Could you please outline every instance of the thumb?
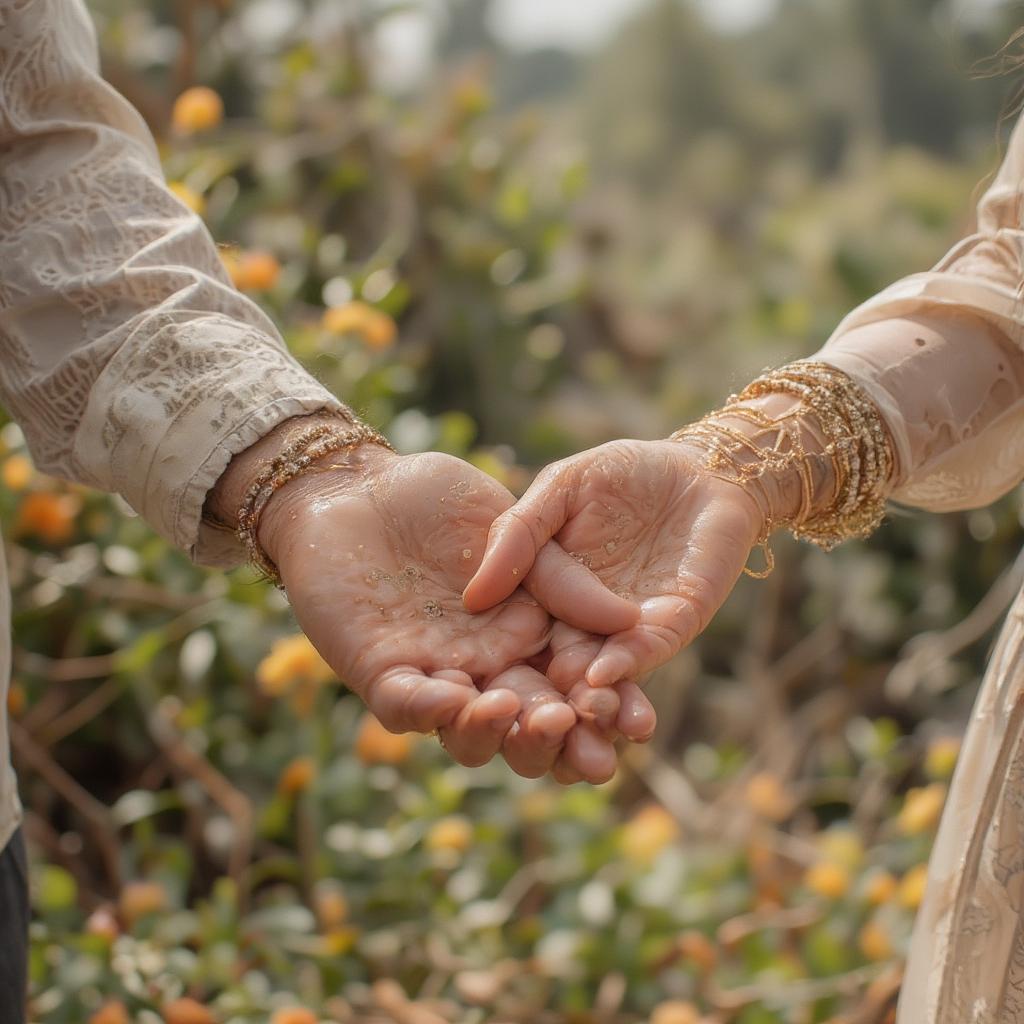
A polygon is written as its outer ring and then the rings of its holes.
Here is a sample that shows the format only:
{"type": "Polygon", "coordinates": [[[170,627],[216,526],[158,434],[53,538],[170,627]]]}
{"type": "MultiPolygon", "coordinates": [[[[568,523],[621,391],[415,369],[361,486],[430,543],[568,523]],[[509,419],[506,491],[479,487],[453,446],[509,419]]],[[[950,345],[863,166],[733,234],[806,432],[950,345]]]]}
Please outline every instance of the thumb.
{"type": "Polygon", "coordinates": [[[564,473],[555,474],[548,469],[540,475],[516,504],[496,518],[492,524],[481,564],[463,592],[463,603],[470,612],[484,611],[510,596],[525,579],[542,549],[563,527],[569,515],[569,488],[565,487],[564,473]]]}

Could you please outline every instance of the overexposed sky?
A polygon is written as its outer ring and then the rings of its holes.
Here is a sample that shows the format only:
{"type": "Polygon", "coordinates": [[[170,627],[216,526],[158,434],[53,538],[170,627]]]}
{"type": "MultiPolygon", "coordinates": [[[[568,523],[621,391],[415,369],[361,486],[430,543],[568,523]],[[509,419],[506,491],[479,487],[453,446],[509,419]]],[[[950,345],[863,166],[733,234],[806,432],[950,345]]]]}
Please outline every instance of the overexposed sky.
{"type": "MultiPolygon", "coordinates": [[[[494,29],[508,45],[525,48],[553,44],[576,50],[590,48],[600,43],[624,18],[644,6],[648,0],[498,0],[494,9],[494,29]]],[[[696,0],[696,6],[700,8],[709,22],[726,29],[739,29],[749,27],[773,13],[778,0],[696,0]]]]}
{"type": "MultiPolygon", "coordinates": [[[[505,44],[513,48],[528,49],[550,45],[583,52],[600,45],[624,19],[647,5],[651,0],[496,0],[492,12],[493,29],[505,44]]],[[[378,32],[379,63],[378,76],[382,85],[401,89],[413,86],[427,73],[436,21],[445,7],[444,0],[421,0],[406,12],[387,18],[378,32]]],[[[725,31],[737,31],[749,28],[770,17],[776,11],[779,0],[690,0],[711,24],[725,31]]],[[[1019,0],[953,0],[954,18],[970,21],[985,16],[992,8],[1019,0]]],[[[257,0],[255,7],[293,4],[296,0],[257,0]]]]}

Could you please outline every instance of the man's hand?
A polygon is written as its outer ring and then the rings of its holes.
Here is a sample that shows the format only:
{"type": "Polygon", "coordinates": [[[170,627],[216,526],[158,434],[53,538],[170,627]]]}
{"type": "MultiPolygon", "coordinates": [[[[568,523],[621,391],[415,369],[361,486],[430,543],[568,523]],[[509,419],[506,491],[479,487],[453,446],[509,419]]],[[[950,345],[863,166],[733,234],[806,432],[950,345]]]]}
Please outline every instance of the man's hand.
{"type": "Polygon", "coordinates": [[[635,680],[667,660],[699,634],[730,592],[763,528],[763,517],[755,501],[741,487],[710,475],[702,466],[702,454],[675,441],[616,441],[582,453],[544,469],[517,505],[499,516],[492,527],[482,565],[464,592],[466,607],[479,613],[509,596],[518,581],[532,572],[537,553],[554,538],[616,593],[641,605],[640,623],[607,638],[574,633],[556,652],[546,672],[557,686],[584,678],[594,687],[635,680]]]}
{"type": "MultiPolygon", "coordinates": [[[[279,570],[299,623],[326,661],[390,730],[439,731],[450,754],[464,764],[483,764],[500,750],[517,773],[533,777],[555,768],[560,779],[602,781],[614,773],[615,755],[605,731],[613,727],[631,738],[646,739],[653,728],[653,709],[637,692],[595,693],[584,685],[561,692],[535,667],[546,665],[553,624],[547,612],[514,578],[508,594],[483,614],[471,615],[462,604],[462,591],[477,568],[493,518],[513,504],[513,496],[490,477],[457,458],[435,454],[399,457],[378,446],[364,445],[353,452],[324,457],[317,466],[282,487],[269,502],[261,520],[258,539],[279,570]]],[[[576,626],[603,633],[629,629],[640,617],[636,606],[608,592],[588,570],[552,543],[537,550],[529,589],[576,626]]],[[[562,638],[578,635],[572,627],[559,625],[562,638]]]]}

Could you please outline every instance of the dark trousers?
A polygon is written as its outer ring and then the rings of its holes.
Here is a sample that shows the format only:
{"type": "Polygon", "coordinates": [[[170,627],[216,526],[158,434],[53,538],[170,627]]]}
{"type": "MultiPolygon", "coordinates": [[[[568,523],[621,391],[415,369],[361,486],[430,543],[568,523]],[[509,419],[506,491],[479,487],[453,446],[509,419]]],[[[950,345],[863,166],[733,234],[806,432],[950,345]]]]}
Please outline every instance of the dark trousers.
{"type": "Polygon", "coordinates": [[[24,1024],[26,1017],[25,999],[27,983],[27,963],[29,908],[26,852],[20,830],[13,837],[0,855],[0,1024],[24,1024]]]}

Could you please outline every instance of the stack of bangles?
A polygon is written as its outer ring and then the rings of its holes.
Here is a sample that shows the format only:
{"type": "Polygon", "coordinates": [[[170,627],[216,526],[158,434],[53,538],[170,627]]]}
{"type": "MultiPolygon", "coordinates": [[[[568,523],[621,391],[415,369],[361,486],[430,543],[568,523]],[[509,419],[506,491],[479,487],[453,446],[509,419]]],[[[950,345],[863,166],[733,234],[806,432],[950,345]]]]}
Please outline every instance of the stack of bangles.
{"type": "MultiPolygon", "coordinates": [[[[311,470],[317,461],[327,455],[352,450],[365,443],[378,444],[393,451],[392,447],[382,435],[371,427],[354,419],[350,420],[339,416],[338,423],[321,423],[299,431],[283,450],[256,476],[241,502],[237,515],[237,536],[245,548],[250,562],[278,587],[283,589],[279,571],[258,542],[257,534],[262,513],[273,494],[285,484],[301,474],[311,470]]],[[[340,468],[324,465],[323,469],[340,468]]]]}
{"type": "Polygon", "coordinates": [[[761,375],[737,395],[731,395],[723,407],[671,435],[671,439],[691,445],[705,452],[705,468],[714,476],[741,485],[758,503],[764,516],[764,529],[758,541],[765,553],[766,569],[744,571],[760,579],[770,574],[775,561],[766,541],[776,527],[786,527],[796,536],[829,550],[846,539],[866,537],[878,527],[884,515],[886,495],[895,471],[894,442],[876,405],[850,377],[828,364],[814,361],[799,361],[761,375]],[[778,479],[795,471],[801,483],[801,502],[796,513],[780,519],[773,514],[767,478],[778,479]],[[744,402],[780,392],[796,397],[799,403],[776,418],[744,402]],[[807,429],[820,434],[818,450],[808,451],[800,435],[807,429]],[[822,480],[832,481],[832,493],[824,501],[815,493],[822,480]]]}

